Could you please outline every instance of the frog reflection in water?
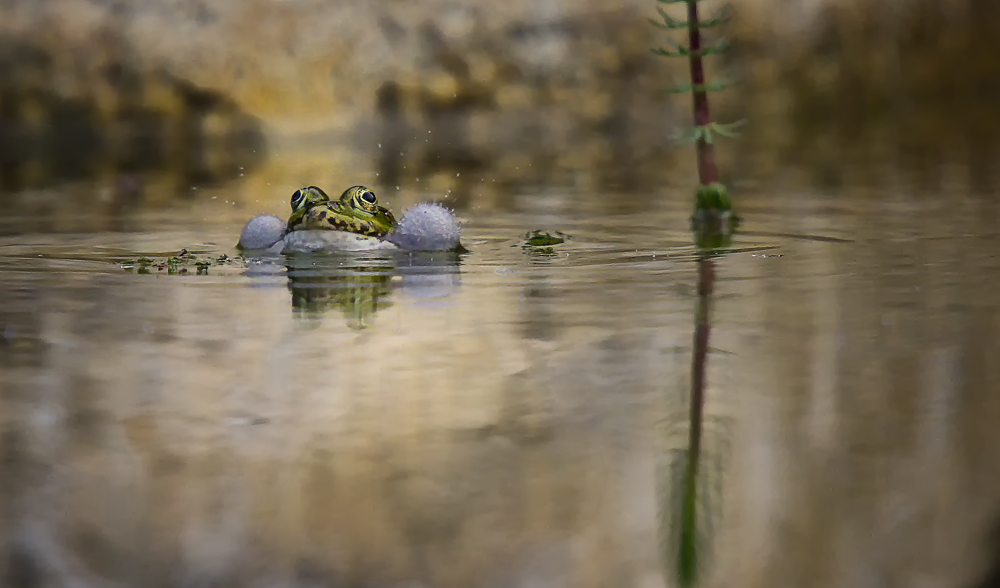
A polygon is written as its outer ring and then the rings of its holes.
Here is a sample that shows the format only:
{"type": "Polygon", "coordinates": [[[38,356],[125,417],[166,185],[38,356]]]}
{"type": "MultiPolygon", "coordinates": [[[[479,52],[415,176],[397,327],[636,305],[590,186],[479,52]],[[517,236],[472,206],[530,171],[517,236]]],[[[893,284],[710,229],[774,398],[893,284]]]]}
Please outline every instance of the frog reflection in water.
{"type": "Polygon", "coordinates": [[[392,288],[391,277],[392,267],[365,266],[343,269],[339,267],[317,272],[314,268],[303,272],[294,267],[288,267],[292,307],[296,314],[304,317],[321,315],[330,310],[340,310],[347,320],[348,326],[357,329],[366,329],[378,311],[392,306],[391,295],[392,288]]]}
{"type": "Polygon", "coordinates": [[[289,257],[285,263],[293,312],[297,318],[318,318],[332,311],[339,311],[352,329],[365,329],[371,327],[377,314],[393,305],[393,297],[401,294],[412,300],[442,299],[452,295],[461,284],[461,255],[453,252],[415,252],[406,255],[405,259],[385,254],[359,256],[355,254],[298,255],[289,257]]]}
{"type": "Polygon", "coordinates": [[[379,205],[375,194],[369,189],[363,186],[354,186],[346,190],[337,201],[332,201],[319,187],[312,186],[295,191],[291,198],[292,214],[287,223],[288,232],[299,230],[335,230],[373,237],[383,237],[396,227],[396,220],[388,209],[379,205]]]}

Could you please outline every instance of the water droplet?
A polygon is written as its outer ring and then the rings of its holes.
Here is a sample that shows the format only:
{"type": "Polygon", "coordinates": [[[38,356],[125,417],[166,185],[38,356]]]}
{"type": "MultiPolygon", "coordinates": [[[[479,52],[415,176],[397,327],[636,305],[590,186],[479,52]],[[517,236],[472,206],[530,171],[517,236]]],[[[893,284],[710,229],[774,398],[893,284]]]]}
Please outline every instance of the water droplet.
{"type": "Polygon", "coordinates": [[[455,177],[459,177],[460,176],[460,172],[458,173],[456,173],[455,177]]]}
{"type": "Polygon", "coordinates": [[[378,145],[378,148],[382,149],[380,148],[382,148],[382,144],[380,142],[378,145]]]}
{"type": "Polygon", "coordinates": [[[214,200],[218,197],[215,196],[212,196],[211,199],[214,200]]]}

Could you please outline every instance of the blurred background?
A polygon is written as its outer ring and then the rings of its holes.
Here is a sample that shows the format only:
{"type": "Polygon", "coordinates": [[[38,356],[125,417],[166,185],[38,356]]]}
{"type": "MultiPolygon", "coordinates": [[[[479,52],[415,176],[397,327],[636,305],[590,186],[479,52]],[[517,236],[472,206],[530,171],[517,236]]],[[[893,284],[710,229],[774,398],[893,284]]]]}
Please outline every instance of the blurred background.
{"type": "MultiPolygon", "coordinates": [[[[0,0],[0,588],[409,586],[673,587],[671,461],[685,445],[699,255],[687,226],[696,178],[693,148],[674,139],[691,127],[690,96],[664,93],[687,77],[687,63],[651,54],[671,36],[651,26],[656,0],[0,0]],[[312,183],[334,193],[362,182],[398,213],[417,201],[440,201],[457,211],[469,255],[428,260],[311,258],[260,263],[229,258],[243,222],[259,213],[287,216],[290,193],[312,183]],[[130,273],[136,258],[164,259],[183,249],[222,260],[203,276],[130,273]],[[564,229],[574,240],[550,252],[521,250],[525,230],[564,229]]],[[[990,0],[734,0],[732,23],[706,34],[734,42],[728,55],[707,59],[710,75],[739,83],[711,97],[716,120],[748,120],[741,138],[717,144],[720,171],[745,222],[731,247],[717,256],[704,428],[704,585],[973,587],[998,585],[994,536],[1000,516],[1000,329],[1000,151],[1000,2],[990,0]]]]}
{"type": "MultiPolygon", "coordinates": [[[[600,0],[363,2],[307,0],[7,0],[0,5],[0,203],[9,214],[44,213],[40,198],[17,199],[13,194],[75,180],[103,180],[125,201],[143,176],[143,207],[165,199],[190,198],[191,185],[232,181],[235,194],[263,189],[291,193],[297,182],[351,184],[354,176],[389,189],[399,186],[452,198],[455,206],[498,205],[521,185],[554,184],[628,192],[693,183],[690,149],[677,149],[672,137],[688,129],[689,100],[663,91],[686,77],[686,62],[659,58],[648,51],[668,36],[648,23],[658,2],[600,0]]],[[[959,163],[971,189],[989,184],[997,131],[1000,54],[995,47],[1000,8],[989,0],[898,0],[874,3],[857,0],[740,0],[731,25],[708,34],[729,37],[736,46],[724,59],[709,59],[710,75],[742,82],[732,90],[712,96],[717,120],[749,119],[743,142],[723,144],[721,169],[729,182],[786,180],[792,166],[815,182],[882,181],[887,166],[934,175],[942,162],[959,163]]],[[[707,1],[702,10],[711,15],[717,7],[707,1]]]]}

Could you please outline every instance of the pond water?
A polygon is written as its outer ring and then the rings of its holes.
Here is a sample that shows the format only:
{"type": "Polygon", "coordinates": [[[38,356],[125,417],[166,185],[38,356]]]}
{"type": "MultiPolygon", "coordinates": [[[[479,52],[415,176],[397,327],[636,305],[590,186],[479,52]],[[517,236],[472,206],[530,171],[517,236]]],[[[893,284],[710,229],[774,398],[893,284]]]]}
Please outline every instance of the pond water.
{"type": "MultiPolygon", "coordinates": [[[[105,181],[5,196],[7,214],[0,225],[0,582],[10,587],[62,586],[427,586],[674,586],[672,460],[688,443],[688,403],[700,263],[710,263],[715,274],[702,435],[699,540],[704,586],[976,586],[987,572],[1000,504],[1000,256],[998,192],[967,191],[961,182],[828,187],[742,187],[735,194],[744,222],[727,253],[700,262],[688,228],[688,187],[618,194],[564,186],[545,186],[466,201],[459,209],[468,254],[240,259],[233,248],[243,222],[255,213],[283,213],[297,176],[192,189],[194,196],[118,206],[105,181]],[[212,262],[205,275],[134,266],[140,256],[162,261],[183,249],[212,262]],[[562,230],[574,238],[548,252],[521,248],[524,232],[535,227],[562,230]]],[[[398,211],[433,192],[390,188],[379,195],[398,211]]]]}

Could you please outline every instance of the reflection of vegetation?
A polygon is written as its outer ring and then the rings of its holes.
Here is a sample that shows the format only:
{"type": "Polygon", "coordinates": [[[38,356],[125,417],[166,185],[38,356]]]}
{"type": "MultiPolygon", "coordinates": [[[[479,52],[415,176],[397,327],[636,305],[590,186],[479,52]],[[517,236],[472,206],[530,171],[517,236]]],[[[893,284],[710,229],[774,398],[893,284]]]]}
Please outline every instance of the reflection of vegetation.
{"type": "Polygon", "coordinates": [[[733,236],[740,223],[740,218],[733,214],[718,215],[706,209],[697,208],[691,220],[691,225],[695,238],[696,246],[703,255],[714,254],[724,254],[731,245],[733,236]]]}
{"type": "Polygon", "coordinates": [[[710,350],[711,311],[716,277],[715,257],[721,253],[718,248],[730,247],[735,226],[729,219],[711,215],[711,222],[698,223],[695,238],[699,248],[697,298],[689,388],[687,394],[680,397],[687,403],[687,420],[681,407],[670,411],[674,418],[668,425],[668,437],[687,428],[685,448],[668,449],[665,472],[660,478],[661,535],[665,564],[678,584],[683,587],[696,585],[701,572],[710,558],[714,547],[714,529],[721,512],[722,484],[725,462],[728,455],[730,434],[729,419],[714,415],[706,416],[707,363],[710,350]]]}

